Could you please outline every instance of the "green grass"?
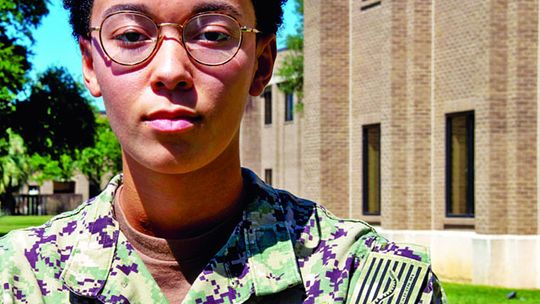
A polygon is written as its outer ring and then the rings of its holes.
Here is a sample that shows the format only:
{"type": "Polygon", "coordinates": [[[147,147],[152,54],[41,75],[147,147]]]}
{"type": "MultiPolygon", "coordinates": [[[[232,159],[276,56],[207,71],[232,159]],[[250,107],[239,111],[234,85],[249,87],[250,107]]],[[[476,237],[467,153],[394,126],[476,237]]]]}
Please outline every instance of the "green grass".
{"type": "Polygon", "coordinates": [[[35,226],[40,225],[44,223],[53,216],[0,216],[0,236],[6,234],[10,231],[15,229],[24,228],[31,226],[35,226]]]}
{"type": "Polygon", "coordinates": [[[500,303],[509,304],[515,303],[538,304],[540,303],[540,290],[529,290],[517,289],[499,288],[484,286],[479,286],[462,284],[446,283],[442,283],[448,298],[448,303],[453,304],[496,304],[500,303]],[[507,299],[507,295],[513,291],[517,292],[517,297],[513,299],[507,299]]]}

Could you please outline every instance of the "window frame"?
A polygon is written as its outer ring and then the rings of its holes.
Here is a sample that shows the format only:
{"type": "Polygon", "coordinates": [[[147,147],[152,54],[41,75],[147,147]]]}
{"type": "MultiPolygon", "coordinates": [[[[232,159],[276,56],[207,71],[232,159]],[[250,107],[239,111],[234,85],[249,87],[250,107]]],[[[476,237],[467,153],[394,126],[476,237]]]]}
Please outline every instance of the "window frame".
{"type": "Polygon", "coordinates": [[[273,180],[273,172],[272,168],[266,168],[265,171],[265,183],[271,186],[272,186],[273,180]]]}
{"type": "Polygon", "coordinates": [[[272,114],[273,108],[272,103],[272,90],[271,86],[269,86],[263,91],[264,109],[264,125],[270,125],[272,124],[273,116],[273,112],[272,114]]]}
{"type": "Polygon", "coordinates": [[[294,94],[292,93],[285,93],[285,114],[284,118],[285,122],[290,122],[294,121],[294,94]]]}
{"type": "Polygon", "coordinates": [[[382,132],[381,123],[371,124],[362,126],[362,175],[362,187],[363,185],[362,194],[362,214],[366,216],[380,216],[382,212],[381,197],[381,155],[382,151],[381,142],[382,132]],[[378,188],[378,200],[379,212],[369,212],[369,182],[370,178],[369,175],[369,166],[368,143],[369,141],[368,132],[370,128],[378,128],[378,145],[379,149],[378,160],[378,182],[377,180],[378,188]]]}
{"type": "Polygon", "coordinates": [[[475,173],[474,175],[475,164],[474,160],[475,156],[475,151],[474,147],[475,141],[475,115],[474,111],[466,111],[460,112],[446,114],[446,125],[445,154],[445,173],[446,177],[445,184],[445,214],[447,218],[475,218],[475,173]],[[452,168],[452,119],[465,115],[466,140],[467,152],[467,165],[468,163],[467,177],[466,213],[460,214],[451,213],[452,209],[452,179],[453,175],[452,168]]]}

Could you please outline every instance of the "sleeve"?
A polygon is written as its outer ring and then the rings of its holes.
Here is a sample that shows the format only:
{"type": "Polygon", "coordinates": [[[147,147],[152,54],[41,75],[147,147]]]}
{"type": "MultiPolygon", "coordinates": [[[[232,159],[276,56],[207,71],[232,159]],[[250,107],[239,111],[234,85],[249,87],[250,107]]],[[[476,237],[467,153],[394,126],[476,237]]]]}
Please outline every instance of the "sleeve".
{"type": "Polygon", "coordinates": [[[417,302],[418,303],[428,304],[426,303],[434,304],[448,304],[447,299],[440,281],[436,276],[431,270],[426,278],[426,279],[421,293],[417,302]]]}
{"type": "Polygon", "coordinates": [[[397,244],[393,242],[389,242],[379,235],[373,234],[371,236],[360,238],[360,243],[357,248],[358,266],[352,273],[349,290],[347,303],[395,304],[399,303],[412,304],[420,303],[424,304],[431,303],[437,303],[446,304],[447,302],[441,285],[431,268],[430,260],[425,247],[409,244],[397,244]]]}
{"type": "Polygon", "coordinates": [[[43,302],[40,296],[41,292],[34,275],[29,268],[27,260],[23,251],[18,250],[18,244],[23,236],[20,232],[11,232],[0,239],[0,303],[4,304],[19,303],[34,303],[38,304],[43,302]]]}

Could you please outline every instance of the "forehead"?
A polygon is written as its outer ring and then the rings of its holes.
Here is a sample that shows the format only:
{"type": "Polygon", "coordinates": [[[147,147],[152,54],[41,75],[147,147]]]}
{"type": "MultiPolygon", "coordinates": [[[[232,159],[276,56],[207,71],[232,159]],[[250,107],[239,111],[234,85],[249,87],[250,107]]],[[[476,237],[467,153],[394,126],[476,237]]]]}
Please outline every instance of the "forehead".
{"type": "Polygon", "coordinates": [[[148,15],[159,21],[177,22],[195,14],[210,11],[217,11],[229,14],[241,21],[250,24],[255,24],[255,15],[252,0],[95,0],[92,11],[92,23],[98,22],[110,13],[121,10],[130,10],[139,11],[148,15]]]}

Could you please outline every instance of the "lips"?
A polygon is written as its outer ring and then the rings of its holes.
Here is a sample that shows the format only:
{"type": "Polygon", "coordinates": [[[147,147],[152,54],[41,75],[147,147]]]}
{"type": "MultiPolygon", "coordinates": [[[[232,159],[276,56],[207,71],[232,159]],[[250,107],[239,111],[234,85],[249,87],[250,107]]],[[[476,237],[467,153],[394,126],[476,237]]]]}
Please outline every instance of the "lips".
{"type": "Polygon", "coordinates": [[[184,132],[189,130],[193,128],[202,118],[193,112],[185,110],[165,111],[161,110],[161,111],[152,112],[143,119],[147,125],[156,131],[160,132],[175,133],[184,132]]]}

